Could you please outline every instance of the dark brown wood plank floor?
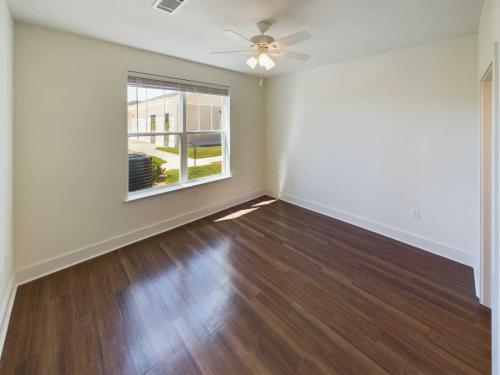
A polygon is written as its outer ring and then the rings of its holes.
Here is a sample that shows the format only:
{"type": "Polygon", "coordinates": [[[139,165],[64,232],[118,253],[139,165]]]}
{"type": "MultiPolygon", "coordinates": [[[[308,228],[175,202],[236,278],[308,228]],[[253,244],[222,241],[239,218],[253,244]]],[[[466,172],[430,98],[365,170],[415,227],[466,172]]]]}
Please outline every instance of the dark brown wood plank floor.
{"type": "Polygon", "coordinates": [[[472,269],[350,225],[268,197],[267,196],[121,249],[21,286],[17,293],[0,367],[2,374],[350,374],[486,374],[490,372],[490,312],[478,304],[474,294],[472,269]]]}

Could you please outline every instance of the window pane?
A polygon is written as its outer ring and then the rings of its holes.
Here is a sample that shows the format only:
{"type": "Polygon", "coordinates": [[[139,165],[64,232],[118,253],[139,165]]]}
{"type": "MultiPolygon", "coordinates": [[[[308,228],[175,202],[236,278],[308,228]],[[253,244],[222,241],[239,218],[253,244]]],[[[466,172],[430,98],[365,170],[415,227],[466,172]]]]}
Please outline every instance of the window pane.
{"type": "Polygon", "coordinates": [[[199,131],[199,113],[198,98],[198,94],[189,92],[186,95],[186,129],[189,131],[199,131]]]}
{"type": "Polygon", "coordinates": [[[129,137],[128,141],[129,157],[129,191],[134,191],[146,189],[154,187],[163,186],[179,183],[180,158],[179,145],[180,137],[175,135],[167,136],[129,137]]]}
{"type": "Polygon", "coordinates": [[[138,87],[137,92],[137,97],[138,105],[137,103],[138,111],[138,117],[137,132],[147,132],[147,89],[143,87],[138,87]]]}
{"type": "Polygon", "coordinates": [[[197,134],[188,136],[188,179],[192,180],[206,177],[221,174],[223,169],[222,140],[221,134],[197,134]]]}
{"type": "Polygon", "coordinates": [[[215,130],[221,130],[222,128],[222,115],[223,97],[221,96],[216,95],[212,95],[212,129],[215,130]]]}
{"type": "Polygon", "coordinates": [[[180,107],[179,93],[176,91],[171,91],[165,90],[165,111],[164,122],[159,127],[160,131],[181,131],[182,129],[179,123],[179,105],[180,107]]]}
{"type": "MultiPolygon", "coordinates": [[[[128,113],[127,121],[129,133],[146,132],[166,132],[170,131],[175,132],[181,131],[182,128],[179,123],[179,115],[180,107],[179,92],[154,88],[150,88],[138,87],[134,85],[128,85],[127,91],[128,113]]],[[[158,145],[164,145],[160,141],[158,145]]]]}
{"type": "Polygon", "coordinates": [[[164,113],[165,109],[164,102],[164,92],[162,89],[150,88],[146,88],[147,98],[147,131],[153,132],[157,132],[159,124],[163,124],[164,120],[164,113]]]}
{"type": "Polygon", "coordinates": [[[127,89],[127,128],[129,133],[137,131],[137,87],[135,86],[129,85],[127,89]]]}
{"type": "Polygon", "coordinates": [[[212,95],[204,94],[199,94],[199,103],[200,125],[200,130],[211,130],[212,128],[211,123],[211,119],[212,95]]]}
{"type": "Polygon", "coordinates": [[[192,90],[197,92],[178,91],[176,85],[168,82],[164,84],[153,79],[132,76],[127,87],[127,125],[128,135],[129,191],[138,191],[187,182],[180,177],[184,176],[191,181],[221,175],[229,167],[224,164],[228,157],[223,154],[223,145],[225,138],[224,106],[229,105],[229,97],[207,94],[213,92],[210,88],[193,85],[182,86],[182,90],[192,90]],[[181,160],[181,144],[188,148],[183,154],[188,160],[181,160]],[[177,132],[168,136],[153,134],[169,132],[177,132]],[[134,133],[141,133],[141,136],[134,136],[134,133]],[[187,170],[180,170],[183,165],[187,170]]]}

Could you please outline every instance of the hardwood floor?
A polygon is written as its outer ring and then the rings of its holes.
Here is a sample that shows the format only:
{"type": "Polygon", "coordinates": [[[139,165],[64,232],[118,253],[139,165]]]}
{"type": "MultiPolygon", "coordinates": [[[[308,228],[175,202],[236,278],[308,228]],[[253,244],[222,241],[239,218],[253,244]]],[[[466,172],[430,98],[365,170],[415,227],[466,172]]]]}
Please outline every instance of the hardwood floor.
{"type": "Polygon", "coordinates": [[[2,374],[284,374],[487,374],[490,370],[490,312],[476,302],[472,269],[350,225],[268,197],[259,199],[118,250],[21,286],[17,293],[0,368],[2,374]]]}

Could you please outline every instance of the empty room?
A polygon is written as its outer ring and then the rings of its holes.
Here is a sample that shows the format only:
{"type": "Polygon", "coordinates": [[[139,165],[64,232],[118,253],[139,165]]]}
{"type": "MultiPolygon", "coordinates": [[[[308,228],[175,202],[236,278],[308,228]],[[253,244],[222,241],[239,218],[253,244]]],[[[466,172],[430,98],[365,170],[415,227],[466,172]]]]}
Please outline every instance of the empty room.
{"type": "Polygon", "coordinates": [[[0,374],[12,375],[116,375],[415,374],[500,375],[499,321],[500,225],[500,0],[0,0],[0,374]]]}

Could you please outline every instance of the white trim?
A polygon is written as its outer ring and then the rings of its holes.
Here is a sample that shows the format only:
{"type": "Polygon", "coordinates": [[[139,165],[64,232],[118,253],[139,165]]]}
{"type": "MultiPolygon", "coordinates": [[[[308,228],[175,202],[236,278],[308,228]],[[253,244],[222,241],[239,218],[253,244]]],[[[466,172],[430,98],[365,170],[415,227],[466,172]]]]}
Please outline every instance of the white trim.
{"type": "Polygon", "coordinates": [[[482,76],[480,80],[480,252],[478,262],[475,268],[476,294],[482,304],[491,308],[491,289],[484,286],[489,284],[490,280],[484,280],[492,273],[484,271],[485,263],[485,252],[489,250],[490,262],[489,267],[491,267],[492,256],[493,234],[489,232],[490,242],[490,249],[485,249],[484,226],[484,221],[485,210],[488,209],[490,213],[490,229],[493,230],[494,214],[493,206],[494,184],[494,173],[493,169],[494,161],[494,140],[493,136],[494,132],[494,98],[493,91],[493,62],[491,62],[482,76]],[[485,127],[483,115],[484,115],[484,84],[489,74],[492,74],[491,81],[492,89],[490,101],[491,109],[490,138],[489,142],[491,155],[491,163],[489,173],[491,180],[490,188],[491,200],[489,207],[484,207],[484,195],[486,187],[484,185],[485,162],[484,157],[484,149],[485,145],[483,142],[485,127]]]}
{"type": "Polygon", "coordinates": [[[130,202],[148,197],[157,195],[189,188],[209,183],[229,179],[233,177],[230,175],[219,174],[213,177],[207,177],[189,181],[189,182],[174,185],[140,190],[133,192],[129,192],[126,197],[125,202],[130,202]]]}
{"type": "Polygon", "coordinates": [[[479,299],[480,303],[482,303],[481,297],[482,287],[481,282],[482,278],[481,265],[481,261],[479,258],[478,260],[474,266],[473,265],[474,273],[475,294],[478,299],[479,299]]]}
{"type": "Polygon", "coordinates": [[[492,289],[491,291],[492,299],[491,303],[492,307],[492,375],[500,375],[500,282],[500,186],[500,175],[499,171],[500,165],[500,142],[499,140],[500,134],[500,50],[499,43],[495,41],[494,48],[493,77],[493,106],[494,120],[492,137],[494,141],[492,153],[493,157],[493,198],[492,202],[493,208],[492,233],[492,276],[492,289]]]}
{"type": "Polygon", "coordinates": [[[196,210],[140,229],[114,237],[109,239],[44,261],[27,267],[16,272],[16,284],[20,285],[74,265],[90,259],[118,249],[141,240],[175,228],[216,213],[223,210],[259,197],[264,194],[262,189],[215,205],[196,210]]]}
{"type": "Polygon", "coordinates": [[[263,191],[263,195],[266,195],[276,199],[280,199],[279,196],[279,194],[277,194],[270,190],[264,189],[263,191]]]}
{"type": "Polygon", "coordinates": [[[223,165],[223,173],[228,175],[232,175],[231,168],[231,138],[230,134],[231,128],[230,123],[231,125],[231,96],[223,97],[223,101],[222,108],[223,112],[222,117],[222,126],[224,129],[222,136],[223,137],[222,142],[224,148],[223,155],[224,160],[223,165]]]}
{"type": "Polygon", "coordinates": [[[3,310],[0,316],[1,320],[0,331],[0,357],[3,352],[3,349],[6,337],[11,315],[12,310],[17,290],[17,286],[14,281],[14,277],[12,277],[9,283],[9,286],[6,293],[3,303],[2,302],[3,310]]]}
{"type": "MultiPolygon", "coordinates": [[[[399,241],[440,256],[447,258],[474,268],[477,262],[477,256],[473,254],[440,242],[436,241],[393,227],[334,208],[289,194],[285,193],[280,193],[279,199],[325,215],[374,232],[399,241]]],[[[267,194],[277,197],[273,192],[267,194]]]]}

